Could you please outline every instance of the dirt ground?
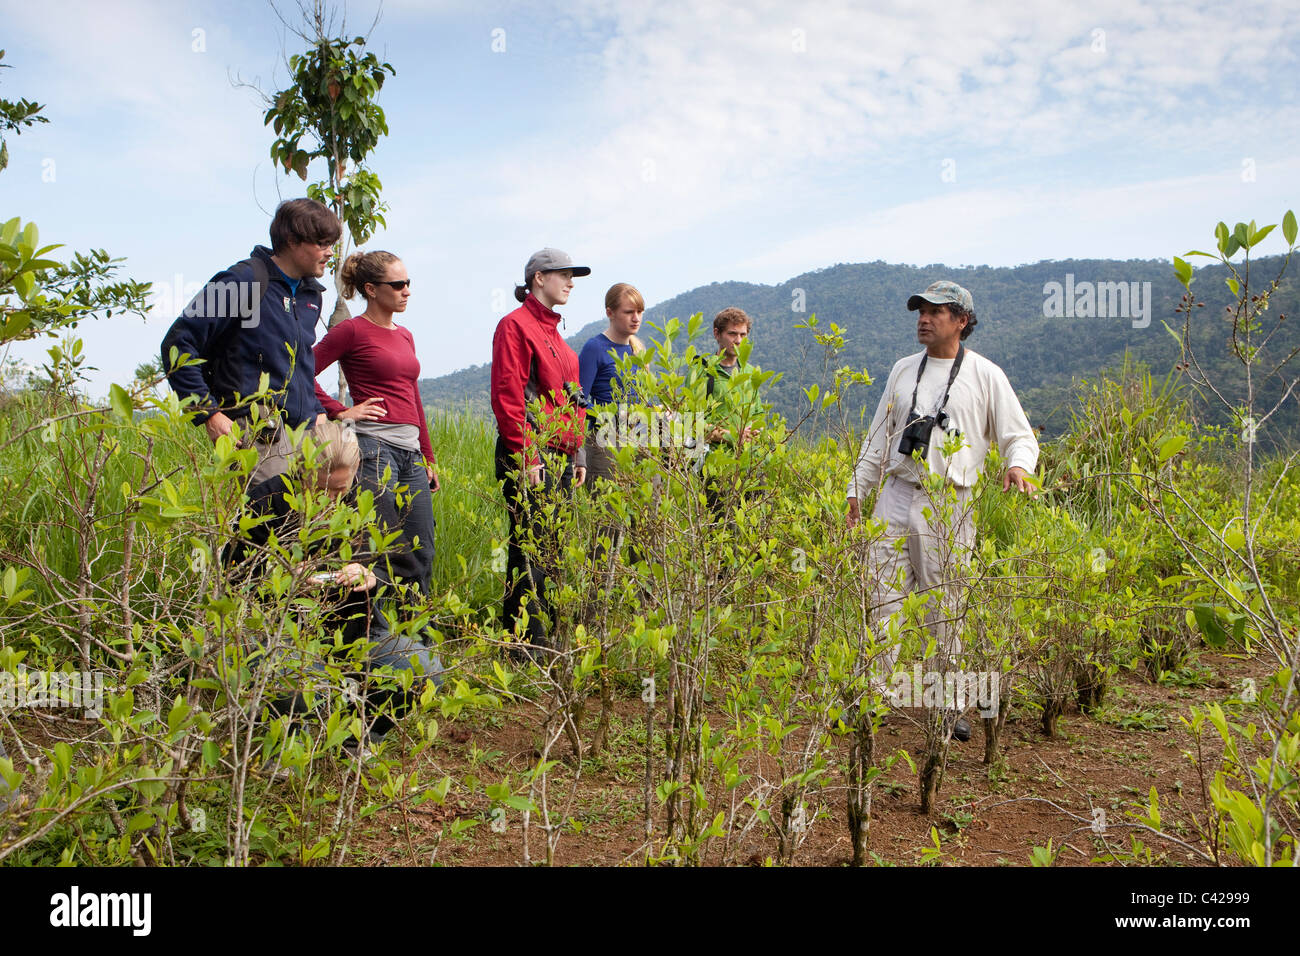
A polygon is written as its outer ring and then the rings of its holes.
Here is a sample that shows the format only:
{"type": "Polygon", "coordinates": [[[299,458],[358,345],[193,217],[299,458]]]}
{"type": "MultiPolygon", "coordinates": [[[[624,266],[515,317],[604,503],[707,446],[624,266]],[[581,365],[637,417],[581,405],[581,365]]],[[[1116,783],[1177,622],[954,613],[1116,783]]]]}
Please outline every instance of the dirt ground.
{"type": "MultiPolygon", "coordinates": [[[[877,865],[1024,866],[1051,841],[1058,866],[1120,865],[1099,857],[1117,852],[1125,863],[1196,867],[1205,863],[1179,844],[1130,827],[1144,815],[1152,786],[1157,791],[1164,832],[1203,850],[1195,821],[1205,815],[1200,777],[1190,759],[1196,745],[1182,719],[1193,705],[1224,701],[1238,693],[1246,677],[1262,681],[1266,670],[1254,661],[1203,651],[1199,662],[1163,684],[1150,683],[1141,673],[1123,671],[1116,677],[1103,707],[1091,717],[1072,710],[1058,721],[1058,739],[1045,739],[1035,714],[1011,711],[1003,733],[1000,766],[985,766],[982,722],[976,718],[970,742],[952,742],[936,813],[920,814],[916,772],[901,758],[875,783],[869,846],[877,865]],[[1105,832],[1094,832],[1100,810],[1104,814],[1105,832]]],[[[482,786],[508,779],[519,794],[523,775],[536,764],[538,706],[518,705],[499,710],[465,711],[461,718],[441,720],[436,742],[401,770],[418,769],[425,787],[449,775],[453,781],[445,802],[381,810],[359,821],[350,841],[350,863],[362,866],[516,866],[525,862],[523,812],[494,810],[482,786]]],[[[554,865],[641,865],[664,848],[664,809],[653,800],[653,835],[646,841],[643,788],[645,771],[644,704],[631,698],[618,700],[605,753],[576,762],[566,738],[553,748],[548,800],[556,830],[554,865]]],[[[833,766],[823,780],[792,863],[801,866],[842,866],[851,860],[842,767],[833,766]]],[[[778,858],[778,842],[772,827],[757,824],[735,842],[710,841],[705,864],[762,865],[778,858]]],[[[918,711],[896,710],[888,716],[877,738],[877,759],[906,749],[918,763],[923,738],[918,711]]],[[[28,718],[17,725],[30,744],[50,746],[63,735],[28,718]]],[[[530,815],[528,862],[545,861],[546,841],[538,814],[530,815]]],[[[1222,744],[1213,732],[1202,741],[1208,766],[1216,766],[1222,744]]],[[[600,702],[589,702],[584,731],[590,733],[600,702]]],[[[710,794],[710,817],[726,806],[719,791],[710,794]]],[[[663,764],[661,735],[653,752],[656,775],[663,764]]],[[[339,763],[331,776],[340,776],[350,765],[339,763]]]]}
{"type": "MultiPolygon", "coordinates": [[[[1189,757],[1196,744],[1181,720],[1195,704],[1222,701],[1238,692],[1244,677],[1260,678],[1262,670],[1251,662],[1204,652],[1195,671],[1185,670],[1171,683],[1157,685],[1130,671],[1119,674],[1102,709],[1092,717],[1073,711],[1059,721],[1057,739],[1046,740],[1035,717],[1012,712],[1003,731],[1001,768],[984,766],[981,721],[967,744],[953,741],[937,811],[929,817],[920,814],[916,773],[901,759],[876,784],[869,843],[877,863],[903,865],[1025,866],[1035,848],[1054,847],[1057,865],[1119,865],[1098,857],[1116,851],[1130,864],[1202,865],[1186,848],[1128,827],[1144,814],[1152,786],[1156,787],[1164,831],[1200,848],[1194,817],[1204,815],[1200,778],[1189,757]],[[1142,840],[1134,859],[1133,835],[1142,840]],[[935,853],[933,829],[941,844],[935,853]]],[[[561,827],[553,861],[557,865],[612,865],[645,863],[643,704],[619,700],[608,753],[585,761],[570,803],[574,763],[568,742],[560,741],[552,756],[571,755],[554,770],[549,802],[561,827]]],[[[513,810],[493,820],[487,799],[457,800],[455,786],[444,805],[375,813],[357,835],[355,861],[363,865],[518,865],[524,862],[523,813],[513,810]]],[[[423,775],[494,781],[509,773],[515,781],[534,763],[536,713],[506,710],[490,717],[444,722],[437,742],[423,757],[423,775]]],[[[795,866],[840,866],[851,859],[841,770],[834,767],[794,859],[795,866]]],[[[777,856],[777,840],[771,828],[754,827],[736,846],[713,840],[705,862],[760,865],[777,856]]],[[[915,760],[923,744],[918,712],[892,712],[877,738],[877,754],[907,749],[915,760]]],[[[529,836],[529,862],[544,860],[545,838],[534,813],[529,836]]],[[[663,845],[663,809],[655,803],[652,853],[663,845]]],[[[1216,735],[1205,752],[1218,758],[1216,735]]],[[[588,710],[588,728],[599,703],[593,699],[588,710]]],[[[723,807],[714,799],[709,814],[723,807]]]]}

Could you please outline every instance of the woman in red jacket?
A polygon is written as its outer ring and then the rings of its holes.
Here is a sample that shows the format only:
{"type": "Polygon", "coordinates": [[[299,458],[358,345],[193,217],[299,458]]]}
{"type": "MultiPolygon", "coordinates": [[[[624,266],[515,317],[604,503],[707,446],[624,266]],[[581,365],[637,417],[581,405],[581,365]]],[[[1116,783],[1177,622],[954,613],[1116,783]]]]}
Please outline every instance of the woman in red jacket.
{"type": "Polygon", "coordinates": [[[561,317],[553,308],[567,303],[574,277],[590,275],[590,267],[575,267],[567,254],[548,247],[532,255],[525,268],[524,284],[514,289],[521,306],[501,319],[494,334],[491,376],[491,401],[499,432],[495,458],[497,480],[502,480],[509,518],[509,543],[503,623],[513,631],[527,595],[528,642],[535,646],[549,646],[547,635],[555,616],[546,594],[547,580],[552,574],[558,542],[537,522],[539,499],[568,492],[572,483],[582,485],[586,477],[583,441],[586,400],[580,389],[578,357],[557,331],[561,317]],[[537,547],[531,560],[525,555],[521,543],[531,538],[537,547]]]}
{"type": "Polygon", "coordinates": [[[339,361],[356,405],[346,407],[316,386],[317,394],[330,419],[355,420],[362,460],[357,482],[374,493],[378,515],[390,529],[403,531],[393,551],[388,552],[383,578],[391,583],[415,585],[421,595],[428,595],[434,554],[434,521],[430,494],[440,489],[418,382],[420,368],[410,330],[394,323],[394,315],[405,311],[410,294],[410,280],[401,259],[384,250],[350,255],[342,267],[343,292],[345,299],[360,291],[367,303],[364,313],[333,326],[313,351],[317,374],[339,361]],[[393,489],[407,485],[404,506],[399,509],[393,489]],[[383,484],[384,471],[391,467],[391,483],[383,484]]]}

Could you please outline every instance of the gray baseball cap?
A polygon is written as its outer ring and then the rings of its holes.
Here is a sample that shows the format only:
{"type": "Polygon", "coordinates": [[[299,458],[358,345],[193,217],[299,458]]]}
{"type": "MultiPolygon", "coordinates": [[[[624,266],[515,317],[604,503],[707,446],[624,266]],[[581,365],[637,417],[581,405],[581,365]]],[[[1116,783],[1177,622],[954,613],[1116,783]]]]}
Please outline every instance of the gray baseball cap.
{"type": "Polygon", "coordinates": [[[530,277],[538,271],[549,272],[570,269],[575,277],[590,275],[591,271],[590,267],[574,266],[571,257],[566,253],[554,248],[547,247],[533,254],[530,258],[525,268],[525,285],[528,285],[530,277]]]}
{"type": "Polygon", "coordinates": [[[939,305],[955,304],[967,312],[974,312],[973,297],[969,291],[953,282],[946,280],[939,280],[928,286],[924,292],[912,295],[908,300],[907,305],[908,310],[913,311],[919,310],[923,302],[939,305]]]}

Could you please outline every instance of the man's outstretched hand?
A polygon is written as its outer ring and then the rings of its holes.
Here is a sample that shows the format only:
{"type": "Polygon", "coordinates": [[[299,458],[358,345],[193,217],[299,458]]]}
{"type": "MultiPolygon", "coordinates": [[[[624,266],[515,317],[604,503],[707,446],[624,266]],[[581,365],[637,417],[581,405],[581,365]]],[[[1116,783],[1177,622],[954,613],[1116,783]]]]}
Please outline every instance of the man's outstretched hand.
{"type": "Polygon", "coordinates": [[[1027,479],[1027,472],[1019,466],[1014,466],[1005,471],[1003,483],[1003,492],[1009,491],[1013,486],[1019,491],[1033,495],[1034,487],[1027,479]]]}

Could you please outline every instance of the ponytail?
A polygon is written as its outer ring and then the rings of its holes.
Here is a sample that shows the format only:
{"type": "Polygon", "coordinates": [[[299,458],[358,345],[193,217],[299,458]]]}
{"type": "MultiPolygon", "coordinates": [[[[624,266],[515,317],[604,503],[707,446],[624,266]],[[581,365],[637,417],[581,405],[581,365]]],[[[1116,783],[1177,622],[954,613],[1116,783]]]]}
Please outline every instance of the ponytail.
{"type": "Polygon", "coordinates": [[[351,299],[357,291],[365,297],[364,288],[367,283],[380,284],[390,263],[399,261],[398,257],[390,252],[378,250],[365,253],[355,252],[346,259],[340,271],[343,299],[351,299]]]}

